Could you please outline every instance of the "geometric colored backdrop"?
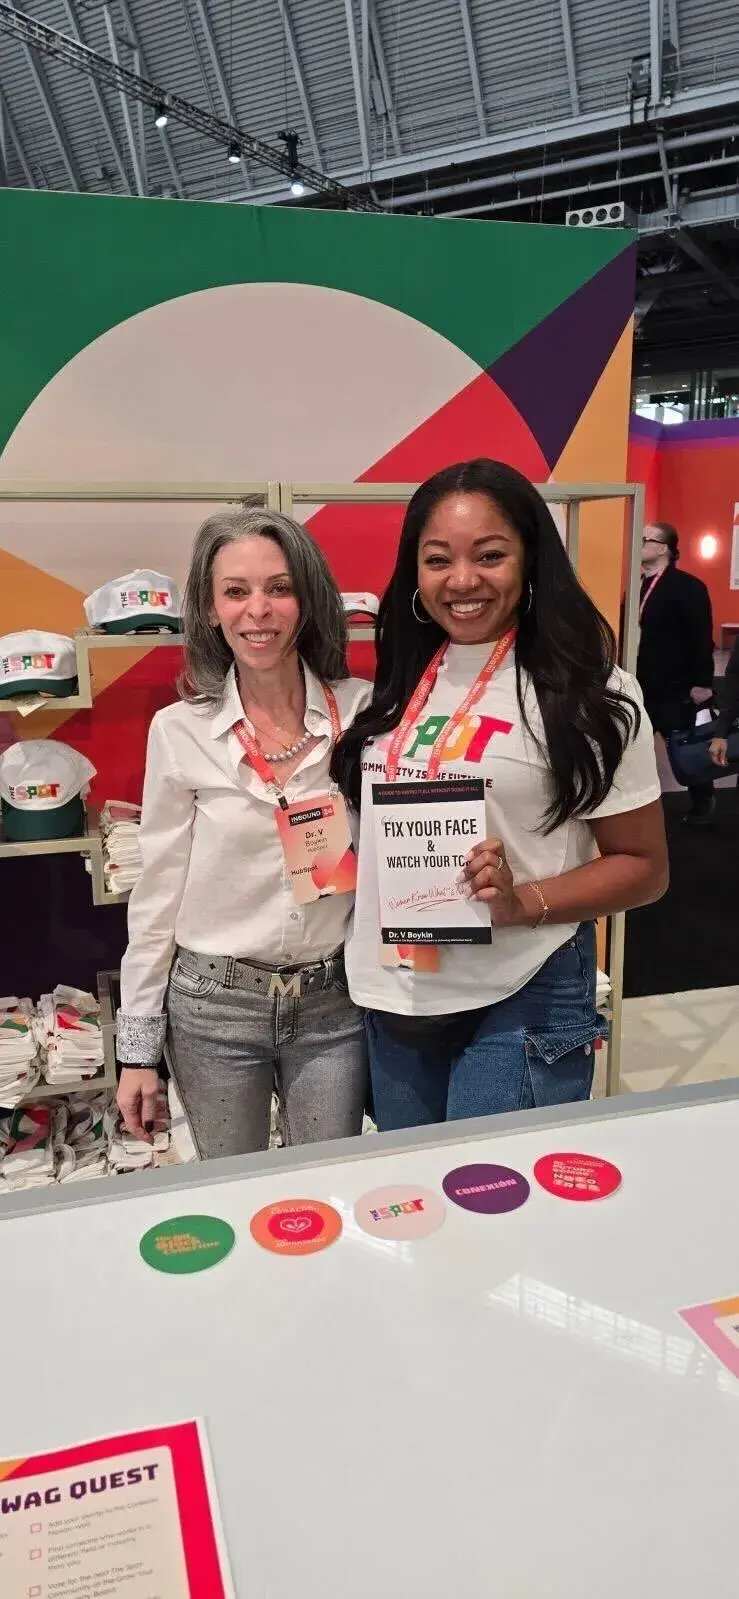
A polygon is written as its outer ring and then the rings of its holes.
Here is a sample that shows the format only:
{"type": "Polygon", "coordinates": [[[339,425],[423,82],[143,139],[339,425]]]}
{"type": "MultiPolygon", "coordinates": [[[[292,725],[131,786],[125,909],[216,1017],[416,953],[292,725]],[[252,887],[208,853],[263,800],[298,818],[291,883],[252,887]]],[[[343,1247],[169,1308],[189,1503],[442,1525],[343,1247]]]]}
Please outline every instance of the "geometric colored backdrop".
{"type": "MultiPolygon", "coordinates": [[[[509,461],[537,481],[614,481],[625,477],[635,264],[632,234],[619,232],[199,204],[0,190],[3,291],[0,297],[0,479],[129,482],[289,480],[415,481],[454,460],[484,453],[509,461]]],[[[84,623],[81,599],[104,580],[146,564],[182,580],[194,531],[208,508],[194,505],[35,504],[0,506],[0,634],[36,624],[68,633],[84,623]]],[[[42,712],[16,726],[15,736],[57,735],[87,753],[99,771],[94,797],[140,798],[146,730],[154,710],[173,696],[174,651],[103,652],[95,659],[96,699],[93,710],[52,716],[42,712]]],[[[343,588],[381,590],[391,569],[400,516],[397,508],[325,506],[307,517],[343,588]]],[[[606,612],[617,615],[621,567],[619,506],[584,512],[581,539],[583,577],[606,612]]]]}

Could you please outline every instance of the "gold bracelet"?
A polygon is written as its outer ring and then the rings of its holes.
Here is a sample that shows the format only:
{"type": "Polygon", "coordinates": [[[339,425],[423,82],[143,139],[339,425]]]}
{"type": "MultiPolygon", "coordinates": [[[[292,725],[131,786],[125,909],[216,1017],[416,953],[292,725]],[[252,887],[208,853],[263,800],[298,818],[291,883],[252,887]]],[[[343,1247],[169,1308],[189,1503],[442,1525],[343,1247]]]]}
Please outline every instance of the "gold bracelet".
{"type": "Polygon", "coordinates": [[[537,896],[541,906],[541,914],[537,922],[535,922],[532,930],[538,930],[545,922],[549,913],[549,908],[544,897],[542,890],[539,884],[535,882],[531,882],[528,886],[532,889],[537,896]]]}

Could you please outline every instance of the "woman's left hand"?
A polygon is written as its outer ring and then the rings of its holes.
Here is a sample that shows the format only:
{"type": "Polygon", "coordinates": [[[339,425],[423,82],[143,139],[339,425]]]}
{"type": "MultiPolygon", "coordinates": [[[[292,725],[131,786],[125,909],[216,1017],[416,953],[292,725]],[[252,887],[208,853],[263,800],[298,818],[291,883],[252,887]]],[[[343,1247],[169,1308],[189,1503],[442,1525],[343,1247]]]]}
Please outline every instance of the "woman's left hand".
{"type": "Polygon", "coordinates": [[[516,895],[511,872],[505,857],[505,850],[501,839],[492,837],[484,840],[469,852],[461,877],[466,895],[489,905],[491,919],[494,925],[502,927],[513,925],[520,919],[521,908],[516,895]]]}

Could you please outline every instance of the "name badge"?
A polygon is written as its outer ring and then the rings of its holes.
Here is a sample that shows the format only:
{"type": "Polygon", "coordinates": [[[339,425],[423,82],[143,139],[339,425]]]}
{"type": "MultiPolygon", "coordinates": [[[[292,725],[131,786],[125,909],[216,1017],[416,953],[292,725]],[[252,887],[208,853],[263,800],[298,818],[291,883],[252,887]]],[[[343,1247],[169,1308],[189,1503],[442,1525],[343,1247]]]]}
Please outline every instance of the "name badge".
{"type": "Polygon", "coordinates": [[[357,878],[357,860],[353,845],[346,806],[342,794],[322,795],[275,809],[275,817],[295,900],[299,904],[307,904],[329,895],[348,893],[355,890],[357,878]]]}
{"type": "Polygon", "coordinates": [[[396,946],[492,944],[492,928],[488,905],[465,897],[457,884],[469,849],[486,838],[484,785],[480,778],[416,782],[377,783],[372,785],[375,841],[377,854],[382,945],[396,946]]]}

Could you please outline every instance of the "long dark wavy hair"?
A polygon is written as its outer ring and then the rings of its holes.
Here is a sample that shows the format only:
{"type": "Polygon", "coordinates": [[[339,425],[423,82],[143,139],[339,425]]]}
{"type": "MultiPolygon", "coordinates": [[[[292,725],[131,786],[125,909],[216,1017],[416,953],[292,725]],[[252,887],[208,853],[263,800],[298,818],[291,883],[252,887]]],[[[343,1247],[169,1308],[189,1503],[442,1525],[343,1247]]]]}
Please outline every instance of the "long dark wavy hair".
{"type": "Polygon", "coordinates": [[[418,580],[418,547],[423,530],[439,502],[453,493],[485,494],[520,536],[524,547],[523,597],[515,646],[518,702],[523,725],[545,755],[551,774],[553,797],[543,819],[545,833],[597,807],[608,795],[629,737],[639,728],[640,714],[635,702],[608,683],[617,657],[614,633],[578,581],[546,502],[526,477],[504,463],[483,458],[446,467],[422,484],[409,501],[401,533],[395,569],[380,605],[377,629],[377,666],[372,700],[338,742],[332,760],[332,775],[355,808],[360,804],[362,747],[368,739],[380,737],[397,726],[420,676],[446,635],[434,620],[418,622],[411,605],[418,580]],[[531,679],[543,721],[543,744],[531,727],[525,704],[526,684],[531,679]]]}

